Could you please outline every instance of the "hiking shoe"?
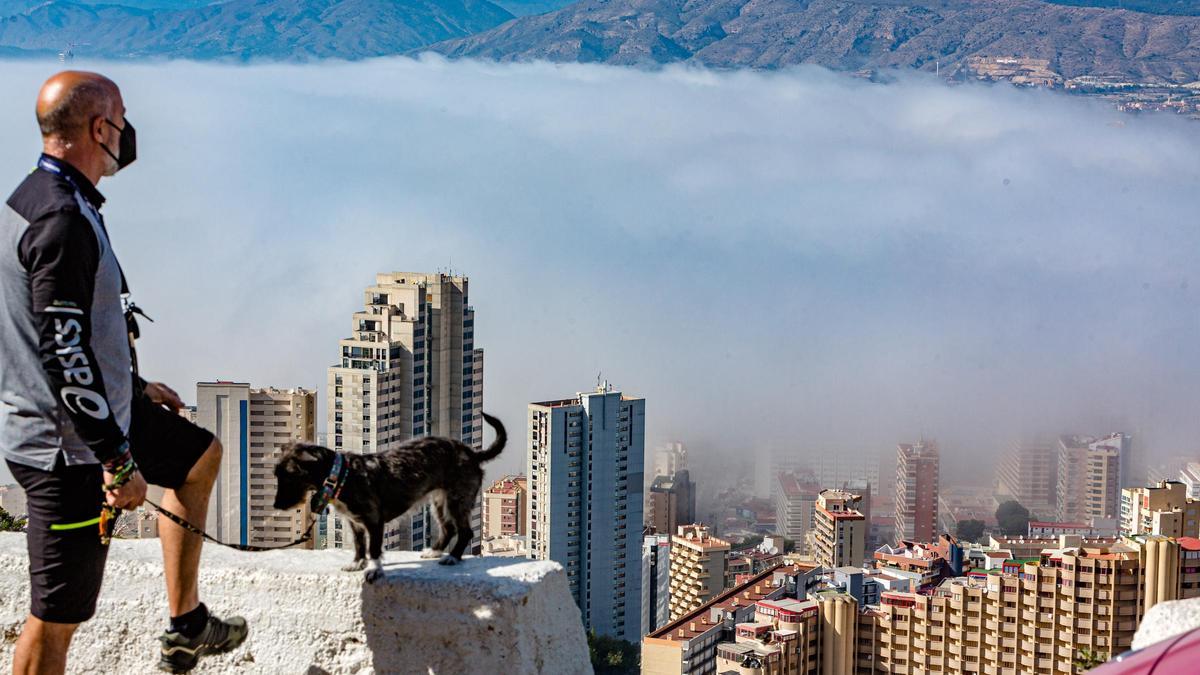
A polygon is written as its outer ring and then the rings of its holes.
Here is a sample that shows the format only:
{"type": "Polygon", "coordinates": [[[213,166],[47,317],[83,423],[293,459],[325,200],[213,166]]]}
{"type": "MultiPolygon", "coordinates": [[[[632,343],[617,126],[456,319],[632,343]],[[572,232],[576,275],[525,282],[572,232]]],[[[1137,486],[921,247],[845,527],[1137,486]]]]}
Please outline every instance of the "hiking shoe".
{"type": "Polygon", "coordinates": [[[233,617],[225,622],[210,614],[204,629],[195,638],[189,638],[177,632],[166,631],[160,638],[161,646],[161,656],[158,666],[160,670],[170,673],[187,673],[195,667],[201,656],[226,653],[235,649],[244,642],[248,634],[248,625],[243,617],[233,617]]]}

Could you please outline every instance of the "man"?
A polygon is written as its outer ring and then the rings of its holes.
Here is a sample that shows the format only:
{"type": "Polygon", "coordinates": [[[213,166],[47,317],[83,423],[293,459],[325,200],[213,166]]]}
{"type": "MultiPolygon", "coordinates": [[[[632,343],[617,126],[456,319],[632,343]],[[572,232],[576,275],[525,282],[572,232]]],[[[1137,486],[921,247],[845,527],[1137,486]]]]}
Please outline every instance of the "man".
{"type": "MultiPolygon", "coordinates": [[[[129,293],[100,212],[104,199],[95,185],[134,161],[137,143],[117,85],[99,74],[67,71],[51,77],[41,89],[35,109],[45,148],[37,166],[0,209],[0,419],[0,453],[27,494],[31,610],[15,648],[14,671],[17,675],[64,673],[69,641],[79,624],[94,615],[107,553],[96,524],[103,503],[130,510],[144,503],[147,481],[166,488],[161,505],[191,522],[203,524],[223,449],[212,435],[174,414],[183,404],[175,392],[161,383],[147,383],[135,374],[123,299],[129,293]]],[[[197,576],[202,540],[160,515],[159,526],[171,624],[163,636],[159,669],[187,673],[203,655],[228,651],[242,644],[248,632],[244,619],[218,620],[199,602],[197,576]]]]}

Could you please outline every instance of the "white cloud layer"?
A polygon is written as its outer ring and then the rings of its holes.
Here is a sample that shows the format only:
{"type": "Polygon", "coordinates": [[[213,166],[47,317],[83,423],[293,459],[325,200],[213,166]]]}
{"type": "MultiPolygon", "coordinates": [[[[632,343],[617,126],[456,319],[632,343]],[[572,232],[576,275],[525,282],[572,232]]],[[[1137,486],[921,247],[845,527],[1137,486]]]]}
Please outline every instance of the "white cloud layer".
{"type": "MultiPolygon", "coordinates": [[[[647,396],[650,440],[672,437],[731,454],[769,445],[809,452],[831,445],[879,452],[921,433],[942,439],[951,472],[995,451],[1020,431],[1135,430],[1149,453],[1197,452],[1200,369],[1196,272],[1200,242],[1200,127],[1179,119],[1122,116],[1096,101],[982,85],[949,87],[913,74],[881,86],[816,69],[723,73],[671,67],[658,72],[576,65],[389,60],[313,65],[89,64],[118,80],[139,133],[140,161],[104,185],[110,228],[139,303],[155,318],[142,344],[143,369],[194,397],[194,381],[220,378],[319,387],[365,286],[377,271],[454,269],[471,275],[478,344],[487,350],[486,408],[503,415],[520,440],[526,402],[587,389],[599,370],[627,391],[647,396]]],[[[1,68],[0,175],[15,187],[40,148],[32,112],[36,88],[60,63],[8,62],[1,68]]],[[[519,439],[499,467],[516,470],[524,461],[519,439]]]]}

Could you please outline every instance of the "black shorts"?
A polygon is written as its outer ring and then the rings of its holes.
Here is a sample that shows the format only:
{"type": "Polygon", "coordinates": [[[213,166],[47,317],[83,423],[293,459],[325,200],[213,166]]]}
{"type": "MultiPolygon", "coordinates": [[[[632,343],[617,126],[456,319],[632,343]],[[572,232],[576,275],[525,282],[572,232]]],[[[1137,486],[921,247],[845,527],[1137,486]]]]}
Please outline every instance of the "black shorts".
{"type": "MultiPolygon", "coordinates": [[[[9,462],[9,468],[26,493],[28,514],[27,539],[31,585],[31,614],[40,620],[56,623],[82,623],[94,615],[108,549],[100,543],[98,523],[63,530],[64,525],[85,523],[98,517],[103,499],[101,466],[97,465],[66,466],[60,463],[50,472],[9,462]]],[[[212,442],[213,435],[143,397],[135,397],[131,418],[130,439],[131,452],[147,482],[167,488],[176,488],[182,485],[190,471],[212,442]]]]}

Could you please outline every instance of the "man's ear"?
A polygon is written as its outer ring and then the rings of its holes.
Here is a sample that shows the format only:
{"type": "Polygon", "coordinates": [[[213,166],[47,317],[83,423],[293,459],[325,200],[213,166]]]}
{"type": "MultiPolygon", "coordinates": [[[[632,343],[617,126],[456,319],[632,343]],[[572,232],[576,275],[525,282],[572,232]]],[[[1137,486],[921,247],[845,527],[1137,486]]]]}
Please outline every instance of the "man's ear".
{"type": "Polygon", "coordinates": [[[90,119],[88,132],[91,140],[98,143],[104,143],[104,130],[105,124],[103,116],[95,116],[90,119]]]}

